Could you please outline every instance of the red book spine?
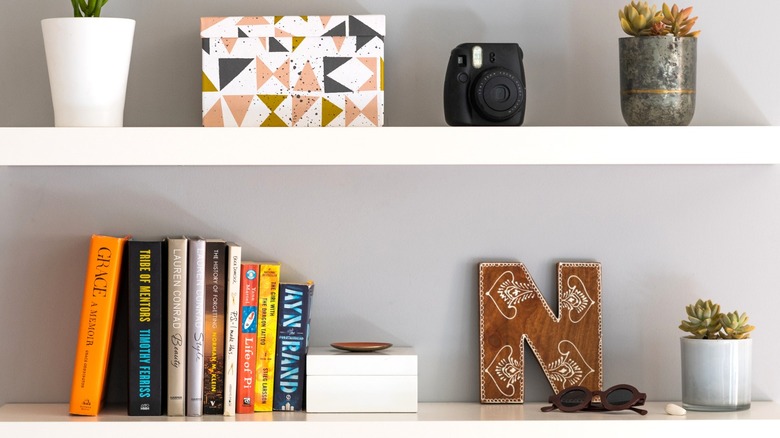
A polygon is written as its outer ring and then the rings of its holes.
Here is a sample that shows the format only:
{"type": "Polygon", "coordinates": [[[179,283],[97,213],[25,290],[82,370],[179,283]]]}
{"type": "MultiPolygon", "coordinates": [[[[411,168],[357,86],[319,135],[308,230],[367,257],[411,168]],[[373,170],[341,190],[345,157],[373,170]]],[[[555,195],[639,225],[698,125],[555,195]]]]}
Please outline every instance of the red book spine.
{"type": "Polygon", "coordinates": [[[241,309],[239,339],[239,359],[236,413],[253,413],[255,396],[255,374],[257,347],[258,295],[258,282],[259,262],[243,261],[241,268],[240,301],[241,309]]]}

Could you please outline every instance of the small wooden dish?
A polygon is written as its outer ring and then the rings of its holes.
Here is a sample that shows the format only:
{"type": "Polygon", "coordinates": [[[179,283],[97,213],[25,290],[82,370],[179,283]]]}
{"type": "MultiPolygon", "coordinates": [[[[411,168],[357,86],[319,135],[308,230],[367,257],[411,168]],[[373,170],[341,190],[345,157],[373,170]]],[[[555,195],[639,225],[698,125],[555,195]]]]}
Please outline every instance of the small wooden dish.
{"type": "Polygon", "coordinates": [[[336,343],[331,343],[331,346],[337,349],[345,351],[354,352],[373,352],[383,350],[388,348],[392,346],[392,343],[374,342],[340,342],[336,343]]]}

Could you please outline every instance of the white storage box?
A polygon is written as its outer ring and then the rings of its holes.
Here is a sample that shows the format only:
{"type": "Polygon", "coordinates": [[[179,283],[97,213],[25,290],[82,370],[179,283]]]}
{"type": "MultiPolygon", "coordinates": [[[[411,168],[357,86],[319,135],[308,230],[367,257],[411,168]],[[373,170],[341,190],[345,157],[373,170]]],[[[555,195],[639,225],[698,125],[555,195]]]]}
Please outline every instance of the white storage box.
{"type": "Polygon", "coordinates": [[[307,353],[306,376],[306,412],[417,412],[417,356],[411,347],[390,347],[389,349],[375,352],[348,352],[337,350],[331,347],[311,347],[307,353]]]}

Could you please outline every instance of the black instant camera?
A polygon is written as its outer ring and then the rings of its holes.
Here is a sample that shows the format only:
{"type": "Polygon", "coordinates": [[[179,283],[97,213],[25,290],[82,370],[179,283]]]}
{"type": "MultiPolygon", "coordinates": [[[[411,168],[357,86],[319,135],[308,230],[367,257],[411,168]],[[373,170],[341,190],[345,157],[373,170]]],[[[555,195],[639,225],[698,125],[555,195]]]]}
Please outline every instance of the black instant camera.
{"type": "Polygon", "coordinates": [[[524,70],[522,62],[523,52],[517,43],[464,43],[452,50],[447,69],[444,86],[444,101],[445,119],[448,125],[455,126],[482,125],[521,125],[524,117],[526,99],[524,70]]]}

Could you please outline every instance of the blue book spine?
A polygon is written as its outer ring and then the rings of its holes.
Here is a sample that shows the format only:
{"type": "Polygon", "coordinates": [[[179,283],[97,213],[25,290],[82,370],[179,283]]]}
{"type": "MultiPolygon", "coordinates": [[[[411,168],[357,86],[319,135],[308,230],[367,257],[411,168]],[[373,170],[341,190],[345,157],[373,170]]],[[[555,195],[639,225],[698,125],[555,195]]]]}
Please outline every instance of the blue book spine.
{"type": "Polygon", "coordinates": [[[305,407],[305,371],[306,355],[308,350],[311,315],[311,306],[314,284],[308,282],[304,284],[281,283],[279,289],[279,307],[277,329],[275,375],[273,398],[273,409],[279,411],[303,411],[305,407]]]}

